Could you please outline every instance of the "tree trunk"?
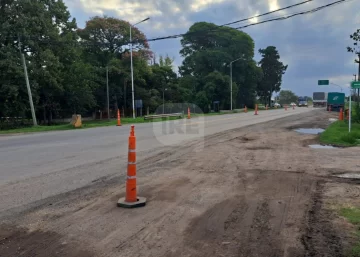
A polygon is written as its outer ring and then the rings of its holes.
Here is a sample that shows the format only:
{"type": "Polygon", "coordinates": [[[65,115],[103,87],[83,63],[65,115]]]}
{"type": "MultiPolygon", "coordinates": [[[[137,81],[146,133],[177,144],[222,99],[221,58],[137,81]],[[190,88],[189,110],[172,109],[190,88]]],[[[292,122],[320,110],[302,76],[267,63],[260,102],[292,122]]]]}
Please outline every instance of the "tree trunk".
{"type": "Polygon", "coordinates": [[[47,123],[46,122],[46,108],[44,104],[43,109],[43,124],[47,123]]]}

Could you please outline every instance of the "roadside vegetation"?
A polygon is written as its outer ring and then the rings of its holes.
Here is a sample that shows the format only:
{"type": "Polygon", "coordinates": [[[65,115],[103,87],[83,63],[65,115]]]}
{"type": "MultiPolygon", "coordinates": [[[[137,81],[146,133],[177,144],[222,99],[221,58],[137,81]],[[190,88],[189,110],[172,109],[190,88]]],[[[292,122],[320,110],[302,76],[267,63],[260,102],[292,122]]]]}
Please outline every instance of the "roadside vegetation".
{"type": "Polygon", "coordinates": [[[358,123],[354,123],[352,124],[352,128],[350,134],[348,131],[348,122],[344,121],[338,121],[331,124],[320,136],[320,141],[325,144],[339,146],[355,146],[360,144],[360,124],[358,123]]]}
{"type": "Polygon", "coordinates": [[[339,214],[347,219],[350,223],[354,225],[356,229],[354,233],[354,237],[355,237],[357,241],[352,247],[347,255],[347,256],[352,257],[360,257],[360,209],[354,207],[350,208],[341,208],[339,214]]]}
{"type": "MultiPolygon", "coordinates": [[[[64,2],[39,0],[32,3],[26,0],[6,1],[0,10],[0,89],[0,118],[21,119],[30,119],[31,115],[28,95],[25,85],[25,78],[19,51],[19,46],[25,56],[37,121],[39,125],[50,124],[50,128],[32,128],[37,131],[57,129],[61,128],[52,124],[76,114],[89,117],[102,111],[102,117],[116,118],[117,109],[125,109],[125,117],[132,116],[131,63],[129,49],[130,25],[128,21],[106,16],[97,16],[87,20],[84,28],[79,28],[64,2]],[[109,87],[109,97],[110,115],[107,115],[107,83],[109,87]],[[21,44],[14,40],[20,38],[21,44]]],[[[155,113],[163,103],[170,106],[168,111],[172,112],[171,106],[177,103],[194,103],[205,113],[210,113],[214,102],[219,101],[219,110],[229,110],[231,105],[229,84],[231,79],[233,94],[232,103],[234,110],[245,107],[253,108],[257,98],[263,104],[270,104],[272,94],[281,90],[282,77],[288,66],[281,61],[280,54],[276,46],[266,46],[258,51],[260,58],[255,61],[255,43],[249,34],[229,27],[219,27],[215,24],[206,22],[196,22],[189,27],[187,32],[182,36],[180,54],[183,60],[178,70],[174,70],[174,58],[166,54],[160,55],[153,52],[144,33],[136,27],[132,27],[133,47],[134,88],[136,99],[142,99],[143,112],[155,113]],[[230,78],[230,62],[232,69],[232,77],[230,78]]],[[[71,129],[66,125],[61,125],[62,129],[71,129]]],[[[8,130],[0,124],[0,130],[8,130]]],[[[107,123],[102,121],[96,125],[107,123]]]]}
{"type": "MultiPolygon", "coordinates": [[[[55,131],[81,129],[111,126],[116,126],[118,120],[110,119],[112,120],[86,121],[82,121],[82,128],[74,128],[74,126],[68,123],[64,124],[57,124],[49,126],[37,126],[25,127],[21,128],[4,130],[0,130],[0,134],[7,134],[30,133],[38,132],[55,131]]],[[[146,120],[142,117],[138,117],[134,119],[132,118],[121,118],[121,125],[130,124],[143,123],[160,122],[164,120],[160,118],[158,119],[146,120]]],[[[170,117],[165,120],[174,120],[179,118],[174,117],[170,117]]]]}

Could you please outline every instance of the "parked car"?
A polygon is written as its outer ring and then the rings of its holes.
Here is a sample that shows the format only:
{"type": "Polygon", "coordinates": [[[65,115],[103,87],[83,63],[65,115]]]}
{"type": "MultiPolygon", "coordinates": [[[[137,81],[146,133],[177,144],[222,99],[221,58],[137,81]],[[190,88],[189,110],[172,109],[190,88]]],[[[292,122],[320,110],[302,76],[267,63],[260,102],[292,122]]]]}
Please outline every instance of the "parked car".
{"type": "Polygon", "coordinates": [[[297,105],[293,102],[289,105],[291,106],[295,106],[297,105]]]}
{"type": "Polygon", "coordinates": [[[274,107],[278,107],[276,108],[281,107],[281,104],[277,103],[276,103],[275,102],[274,107]]]}

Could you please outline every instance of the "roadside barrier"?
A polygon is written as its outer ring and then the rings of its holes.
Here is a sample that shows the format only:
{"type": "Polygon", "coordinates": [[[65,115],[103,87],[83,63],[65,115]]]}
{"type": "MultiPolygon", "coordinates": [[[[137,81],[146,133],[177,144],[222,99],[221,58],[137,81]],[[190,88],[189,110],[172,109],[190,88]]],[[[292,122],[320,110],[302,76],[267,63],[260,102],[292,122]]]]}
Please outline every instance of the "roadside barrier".
{"type": "Polygon", "coordinates": [[[258,105],[256,103],[255,108],[255,114],[253,115],[258,115],[258,105]]]}
{"type": "Polygon", "coordinates": [[[125,208],[133,208],[142,207],[146,205],[146,198],[137,196],[136,179],[136,147],[135,126],[131,125],[130,135],[128,142],[129,147],[128,158],[127,176],[126,185],[126,196],[119,199],[117,206],[125,208]]]}
{"type": "Polygon", "coordinates": [[[120,112],[120,111],[118,108],[117,115],[117,126],[121,126],[120,112]]]}

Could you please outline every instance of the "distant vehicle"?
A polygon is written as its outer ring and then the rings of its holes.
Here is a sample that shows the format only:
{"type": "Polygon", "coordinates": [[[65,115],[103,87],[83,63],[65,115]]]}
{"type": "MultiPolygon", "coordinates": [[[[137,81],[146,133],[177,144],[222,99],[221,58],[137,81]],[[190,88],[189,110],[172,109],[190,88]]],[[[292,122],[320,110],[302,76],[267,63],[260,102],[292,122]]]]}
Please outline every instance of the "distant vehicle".
{"type": "Polygon", "coordinates": [[[293,102],[289,105],[291,106],[295,106],[297,105],[293,102]]]}
{"type": "Polygon", "coordinates": [[[281,107],[281,104],[277,103],[274,103],[274,107],[281,107]]]}
{"type": "Polygon", "coordinates": [[[327,103],[327,93],[323,92],[314,92],[313,95],[313,107],[326,107],[327,103]]]}
{"type": "Polygon", "coordinates": [[[331,110],[334,111],[340,111],[340,108],[343,108],[344,110],[345,102],[345,93],[334,92],[330,92],[328,93],[327,102],[327,108],[328,110],[330,106],[331,108],[331,110]]]}
{"type": "Polygon", "coordinates": [[[307,97],[299,97],[298,100],[298,106],[300,107],[305,106],[303,107],[308,107],[307,97]]]}

